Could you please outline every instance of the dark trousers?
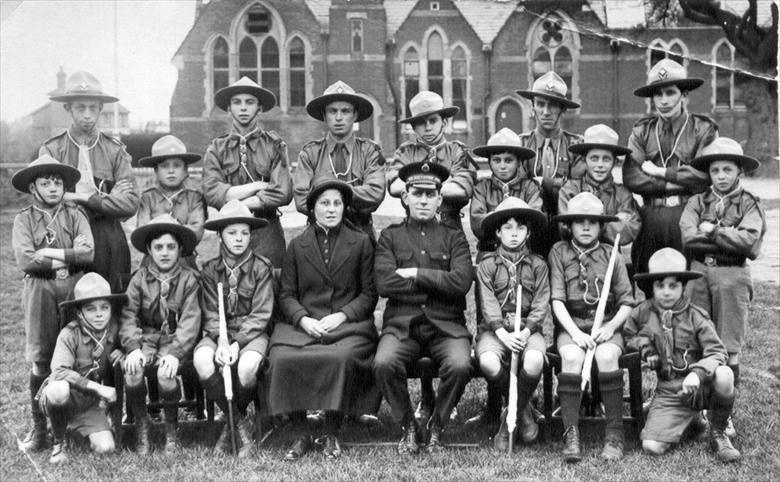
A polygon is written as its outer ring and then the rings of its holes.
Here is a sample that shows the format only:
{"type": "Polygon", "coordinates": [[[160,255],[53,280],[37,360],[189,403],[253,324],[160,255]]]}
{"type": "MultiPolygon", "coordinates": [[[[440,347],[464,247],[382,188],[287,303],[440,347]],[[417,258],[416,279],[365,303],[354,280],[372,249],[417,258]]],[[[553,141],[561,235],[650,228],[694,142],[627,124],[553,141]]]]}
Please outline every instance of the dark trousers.
{"type": "Polygon", "coordinates": [[[285,239],[283,230],[278,216],[266,220],[270,223],[266,226],[252,231],[250,238],[250,247],[254,253],[259,254],[267,258],[275,268],[281,268],[282,262],[282,258],[286,249],[285,239]]]}
{"type": "Polygon", "coordinates": [[[380,339],[374,361],[374,372],[377,385],[390,406],[393,419],[400,424],[405,424],[413,419],[413,409],[407,386],[407,371],[412,364],[422,356],[430,356],[439,368],[440,383],[431,420],[442,428],[462,395],[471,375],[470,340],[466,338],[455,338],[447,336],[426,320],[411,326],[409,337],[401,341],[392,334],[383,335],[380,339]]]}
{"type": "MultiPolygon", "coordinates": [[[[685,206],[684,203],[676,207],[653,206],[643,206],[640,212],[642,220],[642,227],[640,232],[633,244],[632,251],[632,262],[636,273],[646,273],[648,269],[648,259],[660,248],[670,247],[682,252],[682,242],[679,224],[680,218],[685,206]]],[[[652,282],[636,283],[645,294],[647,299],[653,298],[652,282]]]]}
{"type": "Polygon", "coordinates": [[[129,249],[126,236],[118,218],[106,218],[90,219],[90,225],[94,239],[94,257],[90,271],[97,272],[109,282],[113,293],[123,293],[129,283],[131,262],[129,249]]]}

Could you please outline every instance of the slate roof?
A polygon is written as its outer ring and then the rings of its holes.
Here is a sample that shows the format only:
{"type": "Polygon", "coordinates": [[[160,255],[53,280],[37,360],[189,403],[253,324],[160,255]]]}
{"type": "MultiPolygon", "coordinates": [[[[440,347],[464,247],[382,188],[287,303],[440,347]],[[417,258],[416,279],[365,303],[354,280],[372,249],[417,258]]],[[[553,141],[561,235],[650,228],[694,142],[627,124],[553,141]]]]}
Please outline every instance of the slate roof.
{"type": "Polygon", "coordinates": [[[324,30],[328,30],[329,26],[329,9],[331,4],[331,0],[306,0],[303,2],[307,5],[318,22],[324,30]]]}
{"type": "Polygon", "coordinates": [[[498,34],[510,16],[516,9],[518,5],[516,1],[457,0],[452,3],[461,13],[483,43],[487,45],[491,44],[498,34]]]}
{"type": "Polygon", "coordinates": [[[387,26],[386,30],[388,39],[392,38],[408,16],[411,11],[417,3],[417,0],[385,0],[384,4],[387,26]]]}

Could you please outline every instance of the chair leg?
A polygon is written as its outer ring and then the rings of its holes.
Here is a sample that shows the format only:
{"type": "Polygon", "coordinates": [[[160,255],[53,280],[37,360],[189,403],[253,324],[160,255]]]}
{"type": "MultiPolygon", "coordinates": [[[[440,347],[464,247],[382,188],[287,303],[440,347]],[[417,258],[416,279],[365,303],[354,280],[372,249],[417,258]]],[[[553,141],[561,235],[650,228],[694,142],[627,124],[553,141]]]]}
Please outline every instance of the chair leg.
{"type": "Polygon", "coordinates": [[[642,407],[642,373],[640,360],[637,355],[626,361],[628,362],[629,379],[630,408],[632,417],[636,420],[636,428],[638,432],[644,426],[644,419],[642,407]]]}
{"type": "Polygon", "coordinates": [[[549,441],[552,439],[552,427],[553,393],[553,368],[550,362],[544,363],[543,372],[543,411],[545,418],[545,428],[544,428],[546,440],[549,441]]]}

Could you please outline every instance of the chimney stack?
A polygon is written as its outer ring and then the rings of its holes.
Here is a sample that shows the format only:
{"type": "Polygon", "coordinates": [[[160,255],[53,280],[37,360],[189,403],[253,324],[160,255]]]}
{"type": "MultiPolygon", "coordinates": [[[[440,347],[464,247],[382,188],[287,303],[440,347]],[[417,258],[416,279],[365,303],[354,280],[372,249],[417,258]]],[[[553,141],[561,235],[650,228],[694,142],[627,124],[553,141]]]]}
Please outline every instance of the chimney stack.
{"type": "Polygon", "coordinates": [[[57,91],[60,92],[64,92],[65,87],[66,75],[64,71],[62,66],[60,66],[60,70],[57,74],[57,91]]]}

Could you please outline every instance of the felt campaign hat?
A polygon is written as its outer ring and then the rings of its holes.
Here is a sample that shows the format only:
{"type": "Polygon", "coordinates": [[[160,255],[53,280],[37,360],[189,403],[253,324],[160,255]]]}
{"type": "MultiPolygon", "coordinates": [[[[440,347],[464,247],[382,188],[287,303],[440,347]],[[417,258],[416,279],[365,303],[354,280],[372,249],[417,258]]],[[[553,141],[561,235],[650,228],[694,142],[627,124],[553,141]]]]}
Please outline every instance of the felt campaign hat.
{"type": "Polygon", "coordinates": [[[315,204],[320,195],[325,191],[329,189],[334,189],[339,191],[342,196],[343,204],[346,206],[351,203],[353,192],[351,186],[345,182],[333,178],[331,177],[321,176],[316,178],[312,181],[310,190],[306,198],[306,206],[308,211],[312,212],[315,204]]]}
{"type": "Polygon", "coordinates": [[[520,161],[535,157],[536,153],[532,150],[523,146],[520,137],[515,132],[510,129],[505,127],[498,131],[489,138],[486,145],[476,147],[471,151],[478,156],[488,158],[492,155],[508,152],[515,154],[520,161]]]}
{"type": "Polygon", "coordinates": [[[604,206],[601,200],[593,194],[589,192],[581,192],[573,197],[568,201],[566,214],[558,215],[553,218],[557,222],[568,222],[583,219],[590,219],[605,223],[619,221],[618,217],[604,214],[604,206]]]}
{"type": "Polygon", "coordinates": [[[553,71],[549,71],[534,81],[531,90],[517,90],[516,93],[522,97],[532,100],[535,97],[541,97],[558,102],[563,106],[569,108],[580,108],[579,104],[567,98],[568,88],[564,80],[558,74],[553,71]]]}
{"type": "Polygon", "coordinates": [[[248,207],[237,199],[228,202],[222,207],[214,218],[207,220],[204,224],[204,228],[209,230],[218,231],[229,225],[241,223],[248,224],[251,230],[266,226],[268,222],[266,219],[254,217],[248,207]]]}
{"type": "Polygon", "coordinates": [[[730,138],[724,137],[718,137],[701,150],[701,155],[691,160],[690,165],[700,171],[706,172],[712,162],[716,161],[725,160],[735,162],[742,168],[744,172],[749,172],[755,170],[760,166],[760,162],[756,159],[752,157],[744,155],[742,147],[738,142],[730,138]]]}
{"type": "Polygon", "coordinates": [[[14,188],[21,192],[29,194],[28,185],[39,177],[50,174],[57,174],[63,179],[63,183],[66,189],[72,187],[80,180],[81,174],[77,169],[71,166],[61,163],[48,154],[44,154],[33,161],[27,166],[23,168],[14,174],[11,181],[14,188]]]}
{"type": "Polygon", "coordinates": [[[701,277],[703,273],[687,270],[687,262],[685,256],[678,251],[672,248],[662,248],[654,253],[648,260],[648,272],[635,274],[633,278],[636,282],[661,280],[667,277],[675,277],[683,281],[689,280],[701,277]]]}
{"type": "Polygon", "coordinates": [[[152,144],[151,153],[153,155],[139,159],[138,164],[141,167],[155,167],[160,163],[168,159],[175,158],[180,158],[186,164],[197,162],[202,158],[199,154],[192,153],[188,153],[185,145],[180,139],[172,135],[164,135],[152,144]]]}
{"type": "Polygon", "coordinates": [[[423,161],[423,162],[410,163],[404,166],[399,170],[398,177],[410,187],[416,187],[424,189],[440,189],[442,185],[450,175],[450,170],[440,164],[423,161]]]}
{"type": "Polygon", "coordinates": [[[214,97],[215,105],[224,111],[228,110],[232,97],[238,94],[248,94],[257,98],[263,112],[270,110],[276,105],[276,97],[271,91],[262,87],[248,77],[245,76],[234,83],[217,91],[214,97]]]}
{"type": "Polygon", "coordinates": [[[458,113],[460,109],[456,106],[445,106],[442,97],[437,93],[430,91],[421,91],[412,98],[409,102],[409,109],[411,116],[407,118],[397,121],[400,123],[412,123],[418,119],[422,119],[433,114],[439,113],[443,119],[452,117],[458,113]]]}
{"type": "Polygon", "coordinates": [[[79,71],[72,74],[66,81],[64,87],[64,91],[56,93],[50,96],[50,100],[67,103],[76,99],[94,99],[104,103],[113,103],[118,101],[119,99],[104,92],[100,83],[92,74],[84,71],[79,71]]]}
{"type": "Polygon", "coordinates": [[[704,83],[704,79],[688,77],[687,70],[684,66],[673,60],[665,58],[655,64],[648,73],[648,77],[647,84],[634,90],[634,95],[640,97],[652,97],[654,92],[659,89],[666,86],[675,85],[679,87],[681,91],[688,91],[693,90],[699,87],[704,83]]]}
{"type": "Polygon", "coordinates": [[[513,218],[517,221],[523,223],[528,223],[532,232],[536,233],[546,231],[547,223],[547,216],[539,210],[531,207],[523,200],[515,197],[508,197],[501,202],[495,209],[484,218],[481,225],[484,238],[486,238],[482,241],[492,240],[495,235],[495,230],[499,229],[508,219],[513,218]]]}
{"type": "Polygon", "coordinates": [[[163,234],[172,234],[181,244],[181,256],[187,256],[191,255],[197,243],[197,237],[194,231],[178,222],[174,217],[167,213],[155,217],[145,225],[137,227],[131,234],[131,242],[136,249],[144,254],[148,254],[148,244],[155,238],[163,234]]]}
{"type": "Polygon", "coordinates": [[[73,307],[77,307],[94,300],[107,300],[113,303],[123,303],[127,301],[127,295],[123,293],[119,294],[112,294],[109,283],[102,276],[97,273],[91,272],[82,276],[75,285],[73,291],[74,299],[59,303],[60,308],[73,307]]]}
{"type": "Polygon", "coordinates": [[[356,93],[352,87],[340,80],[327,87],[321,96],[315,98],[307,104],[306,108],[309,115],[316,120],[325,121],[325,109],[329,103],[340,101],[344,101],[353,105],[357,114],[356,122],[360,122],[370,117],[373,112],[373,107],[370,101],[365,97],[356,93]]]}
{"type": "Polygon", "coordinates": [[[569,146],[568,150],[573,153],[577,154],[586,155],[592,149],[602,149],[610,151],[616,156],[626,155],[631,153],[631,149],[619,145],[619,136],[616,131],[603,124],[597,124],[586,129],[583,135],[583,142],[569,146]]]}

